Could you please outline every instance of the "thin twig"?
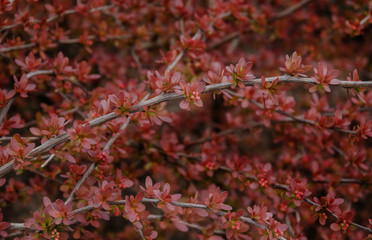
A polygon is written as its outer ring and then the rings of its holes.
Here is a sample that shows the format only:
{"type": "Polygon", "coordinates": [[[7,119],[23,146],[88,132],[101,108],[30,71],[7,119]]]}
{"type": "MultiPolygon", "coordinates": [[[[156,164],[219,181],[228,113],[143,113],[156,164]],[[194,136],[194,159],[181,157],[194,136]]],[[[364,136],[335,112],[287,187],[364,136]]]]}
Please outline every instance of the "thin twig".
{"type": "MultiPolygon", "coordinates": [[[[83,183],[90,175],[97,165],[97,163],[95,162],[93,163],[92,163],[88,170],[85,172],[83,176],[75,186],[68,198],[65,202],[65,204],[69,203],[74,197],[75,192],[78,190],[83,183]]],[[[113,134],[103,149],[104,150],[109,150],[120,134],[113,134]]],[[[127,128],[131,120],[131,119],[129,116],[126,121],[121,125],[120,130],[121,131],[127,128]]],[[[147,94],[142,101],[146,100],[149,96],[149,94],[147,94]]]]}
{"type": "MultiPolygon", "coordinates": [[[[90,175],[93,171],[97,165],[97,163],[95,162],[93,163],[92,163],[88,169],[84,174],[82,177],[75,186],[73,190],[71,192],[68,198],[65,202],[65,204],[68,204],[74,197],[75,193],[80,187],[83,183],[90,175]]],[[[110,149],[110,148],[117,138],[118,138],[119,134],[114,134],[109,140],[106,144],[103,150],[107,150],[110,149]]],[[[120,128],[120,130],[122,130],[126,129],[129,124],[130,120],[130,117],[128,117],[127,121],[122,124],[120,128]]]]}
{"type": "MultiPolygon", "coordinates": [[[[361,180],[359,179],[343,178],[336,182],[338,184],[351,184],[368,185],[372,185],[372,183],[370,183],[367,181],[361,180]]],[[[311,183],[318,184],[327,184],[332,183],[332,181],[324,180],[310,180],[311,183]]]]}
{"type": "Polygon", "coordinates": [[[228,42],[229,42],[234,39],[239,37],[240,36],[240,32],[233,32],[219,40],[207,46],[206,50],[209,51],[215,49],[228,42]]]}
{"type": "MultiPolygon", "coordinates": [[[[289,15],[295,11],[299,9],[312,1],[313,0],[305,0],[291,7],[280,12],[273,17],[269,19],[268,18],[268,22],[272,22],[279,19],[283,18],[289,15]]],[[[233,32],[214,43],[211,43],[206,49],[207,51],[215,49],[224,44],[240,36],[240,32],[238,31],[234,32],[233,32]]]]}
{"type": "MultiPolygon", "coordinates": [[[[32,141],[30,142],[40,140],[40,137],[21,137],[21,139],[29,141],[32,141]]],[[[4,136],[5,137],[1,137],[0,140],[1,141],[9,141],[14,137],[10,137],[4,136]]]]}
{"type": "MultiPolygon", "coordinates": [[[[0,125],[2,124],[4,120],[6,115],[14,101],[16,96],[13,96],[8,102],[7,104],[2,110],[0,114],[0,125]]],[[[47,75],[55,73],[52,71],[54,70],[36,70],[38,71],[28,72],[30,73],[26,74],[27,78],[30,78],[41,75],[47,75]]]]}
{"type": "Polygon", "coordinates": [[[33,71],[26,74],[27,78],[30,78],[41,75],[50,75],[54,74],[54,70],[35,70],[37,71],[33,71]]]}
{"type": "Polygon", "coordinates": [[[29,168],[25,170],[41,176],[42,177],[46,179],[48,179],[52,181],[54,181],[62,185],[63,183],[64,185],[64,182],[58,179],[54,178],[51,177],[43,173],[36,170],[36,169],[29,168]]]}
{"type": "MultiPolygon", "coordinates": [[[[252,128],[260,126],[264,126],[264,124],[251,121],[253,122],[249,123],[245,126],[227,129],[215,134],[216,137],[220,137],[232,134],[238,133],[242,133],[246,131],[248,131],[252,128]]],[[[186,144],[186,147],[190,147],[195,145],[199,145],[212,140],[214,139],[214,136],[209,136],[211,137],[206,137],[186,144]]]]}
{"type": "Polygon", "coordinates": [[[131,54],[137,66],[138,75],[137,75],[139,80],[141,81],[141,75],[142,69],[142,65],[138,55],[137,56],[136,50],[134,45],[132,48],[131,46],[130,52],[131,50],[131,54]]]}
{"type": "Polygon", "coordinates": [[[84,174],[82,177],[75,186],[74,188],[65,202],[65,204],[69,204],[67,203],[71,202],[74,197],[75,193],[80,187],[83,183],[89,176],[92,173],[96,166],[96,162],[92,163],[88,169],[84,174]]]}
{"type": "Polygon", "coordinates": [[[77,86],[86,94],[88,98],[91,98],[91,95],[88,89],[80,82],[74,78],[66,78],[66,80],[71,82],[73,84],[77,86]]]}
{"type": "Polygon", "coordinates": [[[312,1],[313,0],[304,0],[300,2],[280,12],[273,17],[274,18],[269,19],[269,22],[283,18],[291,14],[296,11],[302,7],[303,7],[312,1]]]}
{"type": "MultiPolygon", "coordinates": [[[[85,172],[83,176],[75,186],[68,198],[65,202],[65,204],[69,203],[74,197],[75,192],[78,190],[83,183],[90,175],[97,165],[97,163],[95,162],[93,163],[92,163],[88,170],[85,172]]],[[[103,149],[105,152],[105,150],[109,150],[115,141],[116,141],[120,134],[116,133],[118,134],[113,134],[103,149]]],[[[127,128],[131,120],[131,119],[129,116],[126,121],[121,125],[119,132],[127,128]]],[[[150,95],[149,93],[140,101],[142,102],[146,100],[147,100],[150,95]]]]}
{"type": "MultiPolygon", "coordinates": [[[[166,70],[168,71],[174,68],[178,62],[182,59],[183,55],[186,53],[187,49],[188,48],[184,49],[179,53],[171,64],[167,66],[166,70]]],[[[194,40],[198,39],[201,35],[203,31],[199,28],[192,38],[194,40]]],[[[221,14],[217,17],[220,18],[222,18],[221,19],[231,15],[230,11],[225,13],[221,14]]],[[[209,25],[209,26],[213,26],[214,22],[213,20],[209,25]]]]}
{"type": "Polygon", "coordinates": [[[61,116],[64,116],[71,113],[77,112],[79,109],[79,107],[75,107],[75,108],[70,109],[60,113],[61,116]]]}
{"type": "Polygon", "coordinates": [[[2,110],[0,114],[0,124],[1,126],[4,121],[6,115],[9,110],[15,99],[15,96],[13,96],[8,102],[7,104],[2,110]]]}
{"type": "MultiPolygon", "coordinates": [[[[103,149],[104,150],[109,150],[113,144],[120,135],[120,134],[116,133],[118,134],[113,134],[112,136],[107,143],[103,149]]],[[[127,128],[131,120],[131,119],[132,118],[128,117],[126,122],[125,122],[121,125],[120,130],[121,131],[127,128]]]]}
{"type": "MultiPolygon", "coordinates": [[[[73,104],[74,102],[71,98],[65,95],[62,91],[58,91],[57,93],[67,102],[69,102],[73,104]]],[[[81,111],[79,108],[76,111],[80,116],[82,119],[85,119],[85,115],[81,111]]]]}
{"type": "MultiPolygon", "coordinates": [[[[274,109],[274,111],[284,116],[286,116],[295,121],[302,123],[308,124],[313,126],[317,126],[319,125],[315,122],[298,116],[295,116],[289,113],[278,109],[274,109]]],[[[330,129],[344,133],[349,134],[356,134],[356,131],[349,130],[333,127],[328,128],[330,129]]],[[[249,100],[250,102],[259,108],[263,110],[264,108],[264,106],[256,101],[254,100],[249,100]]],[[[240,97],[244,97],[245,96],[236,93],[229,90],[227,90],[229,94],[240,97]]]]}
{"type": "Polygon", "coordinates": [[[371,15],[369,13],[367,16],[363,18],[360,22],[360,25],[364,25],[367,21],[368,23],[369,18],[370,20],[371,15]]]}
{"type": "Polygon", "coordinates": [[[142,240],[146,240],[146,239],[141,229],[137,227],[136,228],[137,230],[141,239],[142,240]]]}
{"type": "Polygon", "coordinates": [[[291,236],[293,237],[295,236],[291,223],[288,215],[286,215],[285,220],[286,223],[288,227],[288,230],[291,236]]]}
{"type": "Polygon", "coordinates": [[[55,157],[55,154],[51,154],[47,160],[41,165],[41,169],[42,168],[46,167],[51,160],[55,157]]]}
{"type": "MultiPolygon", "coordinates": [[[[200,231],[201,232],[203,232],[206,228],[194,223],[184,222],[186,221],[180,220],[179,221],[179,222],[189,227],[200,231]]],[[[213,234],[220,235],[225,235],[226,233],[225,231],[219,230],[215,230],[214,229],[213,234]]]]}

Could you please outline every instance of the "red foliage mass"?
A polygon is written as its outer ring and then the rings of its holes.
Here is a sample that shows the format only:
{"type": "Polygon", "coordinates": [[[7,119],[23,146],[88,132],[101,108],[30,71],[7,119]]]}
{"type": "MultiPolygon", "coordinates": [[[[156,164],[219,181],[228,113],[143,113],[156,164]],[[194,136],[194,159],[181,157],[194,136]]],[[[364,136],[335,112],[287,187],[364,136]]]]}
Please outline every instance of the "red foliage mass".
{"type": "Polygon", "coordinates": [[[0,237],[20,239],[244,239],[372,239],[372,206],[370,202],[372,179],[372,117],[372,60],[372,3],[367,0],[352,1],[308,0],[243,1],[133,0],[46,0],[0,0],[0,237]]]}

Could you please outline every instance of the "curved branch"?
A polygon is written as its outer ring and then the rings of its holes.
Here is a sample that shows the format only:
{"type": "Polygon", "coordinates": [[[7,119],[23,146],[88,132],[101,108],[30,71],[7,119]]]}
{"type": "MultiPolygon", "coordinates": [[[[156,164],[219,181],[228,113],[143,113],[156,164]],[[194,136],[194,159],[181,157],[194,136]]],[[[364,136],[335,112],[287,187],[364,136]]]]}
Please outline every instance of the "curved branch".
{"type": "MultiPolygon", "coordinates": [[[[168,93],[166,94],[159,95],[150,99],[134,105],[128,113],[133,113],[142,111],[144,105],[149,106],[160,103],[168,101],[180,99],[184,99],[184,96],[176,93],[168,93]]],[[[28,154],[27,158],[32,158],[37,156],[48,151],[59,144],[60,144],[69,140],[69,134],[65,134],[50,139],[41,145],[35,148],[28,154]]],[[[282,76],[266,78],[266,82],[272,82],[279,78],[279,82],[284,83],[316,84],[316,82],[311,78],[296,77],[285,75],[282,76]]],[[[362,87],[372,87],[372,81],[340,81],[340,84],[334,86],[349,88],[351,87],[355,88],[362,87]]],[[[117,118],[121,116],[111,112],[111,113],[101,116],[90,121],[89,124],[93,127],[97,126],[104,123],[117,118]]],[[[208,85],[203,92],[204,93],[212,92],[231,88],[232,84],[230,83],[220,83],[212,85],[208,85]]],[[[0,168],[0,177],[4,176],[13,169],[14,165],[14,159],[1,167],[0,168]]],[[[244,81],[245,86],[252,86],[256,84],[261,84],[261,79],[255,79],[248,81],[244,81]]]]}
{"type": "MultiPolygon", "coordinates": [[[[291,191],[288,185],[282,184],[274,183],[270,186],[277,189],[286,191],[291,192],[291,191]]],[[[354,222],[350,221],[350,224],[354,226],[370,233],[372,233],[372,229],[359,224],[354,222]]],[[[256,176],[240,171],[238,173],[243,175],[248,179],[256,182],[258,181],[256,177],[256,176]]],[[[303,198],[303,201],[308,203],[311,205],[315,206],[320,207],[320,205],[316,203],[309,198],[303,198]]],[[[233,170],[227,167],[221,166],[220,165],[219,169],[229,172],[233,172],[233,170]]],[[[335,213],[330,210],[326,208],[324,210],[326,211],[333,216],[333,217],[338,218],[338,217],[335,213]]],[[[202,160],[198,157],[194,156],[190,156],[190,159],[197,159],[195,160],[200,161],[202,160]]],[[[203,208],[201,206],[195,205],[195,207],[203,208]]],[[[182,155],[182,156],[187,157],[189,156],[182,155]]],[[[249,221],[248,219],[247,222],[249,221]]]]}
{"type": "MultiPolygon", "coordinates": [[[[184,202],[173,201],[169,203],[171,204],[178,207],[185,208],[195,208],[204,209],[208,211],[212,211],[213,212],[207,205],[201,204],[190,203],[184,202]]],[[[95,205],[93,204],[91,205],[90,205],[73,210],[70,215],[71,217],[77,214],[84,213],[96,209],[95,205]]],[[[242,216],[238,218],[242,221],[255,226],[258,228],[268,230],[266,226],[259,223],[248,217],[247,217],[242,216]]],[[[25,227],[23,223],[11,223],[9,230],[21,230],[23,231],[28,230],[34,231],[34,229],[30,229],[26,227],[25,227]]],[[[140,201],[143,203],[152,203],[156,204],[160,202],[160,200],[158,199],[144,198],[140,201]]],[[[126,204],[126,200],[119,200],[117,201],[111,201],[107,203],[110,205],[124,205],[126,204]]],[[[218,211],[216,214],[220,216],[224,216],[228,213],[224,211],[218,211]]],[[[286,240],[286,238],[282,237],[277,238],[281,240],[286,240]]]]}
{"type": "MultiPolygon", "coordinates": [[[[61,13],[50,17],[46,19],[46,22],[49,23],[61,17],[77,13],[76,9],[70,9],[61,13]]],[[[88,12],[92,12],[91,13],[99,11],[104,11],[110,9],[114,7],[114,5],[107,5],[99,7],[90,9],[88,12]]],[[[14,23],[16,24],[7,25],[0,28],[0,31],[8,30],[16,27],[22,25],[19,23],[14,23]]],[[[41,20],[31,20],[28,22],[33,23],[41,23],[41,20]]]]}

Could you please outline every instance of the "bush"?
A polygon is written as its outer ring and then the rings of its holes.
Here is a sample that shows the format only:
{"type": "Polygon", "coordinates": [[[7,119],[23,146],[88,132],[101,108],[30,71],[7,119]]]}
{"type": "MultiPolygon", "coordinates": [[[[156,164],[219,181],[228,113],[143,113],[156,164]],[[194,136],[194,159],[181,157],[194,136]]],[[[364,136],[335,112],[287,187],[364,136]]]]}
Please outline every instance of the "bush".
{"type": "Polygon", "coordinates": [[[0,234],[3,238],[36,239],[326,239],[372,239],[372,207],[370,203],[372,179],[371,156],[372,119],[372,81],[363,81],[371,78],[372,5],[368,0],[356,1],[281,1],[185,1],[105,0],[73,1],[2,0],[0,7],[0,67],[1,71],[0,112],[0,234]]]}

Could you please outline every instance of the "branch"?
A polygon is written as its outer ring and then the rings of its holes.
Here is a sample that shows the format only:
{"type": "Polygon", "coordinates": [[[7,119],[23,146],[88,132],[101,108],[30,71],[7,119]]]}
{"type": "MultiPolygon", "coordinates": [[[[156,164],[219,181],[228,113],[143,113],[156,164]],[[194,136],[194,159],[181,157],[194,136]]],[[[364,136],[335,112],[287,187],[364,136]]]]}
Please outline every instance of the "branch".
{"type": "MultiPolygon", "coordinates": [[[[277,189],[288,191],[290,192],[289,186],[288,185],[280,184],[275,184],[275,183],[271,185],[271,186],[277,189]]],[[[361,225],[357,223],[350,221],[349,223],[354,226],[370,233],[372,233],[372,229],[361,225]]],[[[320,207],[320,205],[316,203],[309,198],[304,198],[303,201],[308,203],[311,205],[315,206],[320,207]]],[[[337,215],[330,210],[326,208],[322,208],[330,214],[337,219],[338,217],[337,215]]],[[[253,177],[254,180],[257,181],[256,177],[253,177]]]]}
{"type": "MultiPolygon", "coordinates": [[[[27,140],[32,142],[33,141],[41,140],[40,139],[40,137],[21,137],[21,139],[27,140]]],[[[0,141],[9,141],[14,137],[4,136],[0,138],[0,141]]]]}
{"type": "Polygon", "coordinates": [[[7,47],[0,48],[0,53],[8,52],[13,51],[24,49],[35,47],[37,45],[34,43],[29,43],[27,44],[15,46],[7,47]]]}
{"type": "MultiPolygon", "coordinates": [[[[191,228],[196,229],[203,233],[206,228],[194,223],[184,222],[186,221],[180,220],[179,221],[179,222],[191,228]]],[[[213,234],[218,235],[225,235],[226,233],[225,231],[219,230],[215,230],[214,229],[213,234]]]]}
{"type": "MultiPolygon", "coordinates": [[[[173,201],[169,203],[177,207],[188,208],[198,208],[210,211],[212,210],[209,207],[203,204],[188,203],[184,202],[173,201]]],[[[76,209],[71,212],[71,216],[89,211],[91,211],[97,207],[93,204],[87,206],[76,209]]],[[[248,217],[240,216],[240,220],[253,225],[259,228],[267,230],[267,227],[254,221],[254,220],[248,217]]],[[[25,228],[23,223],[12,223],[9,229],[13,230],[17,229],[28,230],[34,230],[32,229],[25,228]]],[[[372,229],[350,221],[350,225],[351,224],[356,227],[366,231],[372,234],[372,229]]],[[[272,184],[271,186],[277,189],[288,191],[290,191],[288,186],[283,184],[272,184]]],[[[156,204],[160,202],[160,199],[143,198],[141,202],[144,203],[151,203],[156,204]]],[[[117,201],[112,201],[106,202],[110,205],[125,205],[127,200],[119,200],[117,201]]],[[[314,206],[321,206],[308,198],[304,198],[303,200],[308,203],[314,206]]],[[[219,211],[215,214],[221,215],[219,216],[223,216],[228,213],[223,211],[219,211]]],[[[248,178],[252,180],[257,181],[256,177],[248,175],[244,173],[248,178]]],[[[330,214],[336,218],[339,217],[331,211],[326,209],[330,214]]],[[[222,169],[230,172],[233,170],[223,167],[219,167],[222,169]]],[[[284,240],[286,238],[279,238],[284,240]]]]}
{"type": "Polygon", "coordinates": [[[0,126],[1,126],[4,120],[6,115],[9,110],[15,99],[15,96],[13,96],[8,102],[7,104],[2,110],[0,114],[0,126]]]}
{"type": "Polygon", "coordinates": [[[41,172],[40,172],[37,170],[30,168],[26,169],[25,170],[33,173],[39,175],[44,178],[55,182],[62,185],[63,183],[64,185],[64,182],[56,178],[51,177],[41,172]]]}
{"type": "MultiPolygon", "coordinates": [[[[31,48],[36,46],[36,43],[29,43],[27,44],[0,48],[0,53],[2,53],[19,50],[31,48]]],[[[109,40],[125,40],[129,39],[134,36],[128,35],[115,35],[111,36],[107,36],[106,39],[109,40]]],[[[62,39],[58,41],[58,43],[63,44],[75,44],[80,43],[80,38],[73,38],[69,39],[62,39]]],[[[95,40],[100,39],[96,36],[94,35],[91,35],[87,36],[88,41],[89,40],[95,40]]]]}
{"type": "MultiPolygon", "coordinates": [[[[182,59],[183,55],[186,53],[187,49],[188,48],[184,49],[177,55],[177,56],[171,64],[167,66],[166,70],[168,70],[168,71],[174,68],[178,62],[182,59]]],[[[202,33],[203,31],[199,28],[197,32],[196,32],[192,38],[194,40],[198,38],[202,33]]],[[[222,19],[231,15],[230,11],[219,15],[219,16],[217,17],[222,19]]],[[[209,22],[209,26],[213,26],[214,22],[213,20],[210,24],[209,22]]]]}
{"type": "MultiPolygon", "coordinates": [[[[88,169],[84,174],[82,177],[75,186],[70,194],[68,198],[65,202],[65,204],[67,204],[71,201],[73,200],[75,193],[80,187],[83,183],[90,175],[93,171],[97,165],[97,163],[95,162],[93,163],[92,163],[88,169]]],[[[109,140],[103,149],[103,150],[107,150],[110,149],[110,148],[117,138],[118,138],[119,134],[114,134],[109,140]]],[[[126,129],[129,124],[130,120],[130,118],[128,118],[126,122],[121,125],[120,130],[122,130],[126,129]]]]}
{"type": "Polygon", "coordinates": [[[303,7],[312,1],[313,0],[304,0],[280,12],[273,17],[269,19],[269,22],[277,20],[285,17],[296,11],[302,7],[303,7]]]}
{"type": "MultiPolygon", "coordinates": [[[[208,211],[212,210],[207,206],[203,204],[199,204],[189,203],[183,202],[173,201],[169,203],[171,204],[178,207],[185,208],[195,208],[204,209],[208,211]]],[[[252,219],[248,217],[241,216],[239,219],[244,222],[248,223],[257,227],[261,229],[263,229],[267,230],[268,228],[265,226],[261,224],[256,222],[252,219]]],[[[75,210],[71,212],[71,216],[81,213],[83,213],[95,209],[94,204],[87,206],[75,210]]],[[[143,198],[141,202],[144,203],[151,203],[156,204],[160,202],[160,199],[143,198]]],[[[110,205],[125,205],[127,201],[123,200],[118,200],[120,201],[113,201],[107,203],[110,205]]],[[[224,216],[228,213],[224,211],[218,211],[216,214],[220,216],[224,216]]],[[[278,239],[284,240],[286,239],[282,237],[278,239]]]]}
{"type": "MultiPolygon", "coordinates": [[[[280,12],[273,17],[269,19],[268,20],[269,23],[274,21],[285,17],[289,15],[295,11],[299,9],[312,1],[313,0],[305,0],[291,7],[280,12]]],[[[231,33],[218,41],[214,43],[212,43],[206,48],[208,51],[219,47],[220,46],[240,36],[240,32],[238,31],[231,33]]]]}
{"type": "MultiPolygon", "coordinates": [[[[178,62],[182,59],[183,55],[186,53],[187,49],[183,49],[176,57],[172,63],[167,66],[166,70],[168,71],[174,68],[178,62]]],[[[195,32],[195,35],[191,38],[194,39],[200,37],[198,36],[202,34],[202,32],[199,28],[196,34],[195,32]]]]}
{"type": "MultiPolygon", "coordinates": [[[[199,204],[183,202],[173,201],[169,203],[171,204],[178,207],[185,208],[195,208],[204,209],[208,211],[212,211],[214,213],[209,207],[203,204],[199,204]]],[[[96,209],[95,205],[93,204],[87,206],[76,209],[72,211],[71,212],[70,217],[71,217],[78,214],[87,212],[96,209]]],[[[265,226],[261,224],[256,222],[252,219],[248,217],[241,216],[239,219],[244,222],[248,223],[262,229],[268,230],[269,229],[265,226]]],[[[35,231],[34,229],[30,229],[24,226],[24,223],[11,223],[9,229],[12,230],[19,230],[23,231],[27,230],[31,231],[35,231]]],[[[140,201],[143,203],[151,203],[156,204],[160,202],[160,200],[158,199],[144,198],[140,201]]],[[[117,201],[112,201],[106,202],[110,205],[124,205],[126,204],[126,200],[119,200],[117,201]]],[[[218,211],[216,214],[220,216],[224,216],[228,213],[224,211],[218,211]]],[[[285,240],[285,238],[281,237],[278,239],[285,240]]]]}
{"type": "MultiPolygon", "coordinates": [[[[13,96],[8,102],[7,104],[2,110],[0,114],[0,125],[2,124],[6,115],[15,99],[15,96],[13,96]]],[[[30,78],[41,75],[47,75],[55,73],[52,71],[54,70],[36,70],[38,71],[28,72],[30,73],[26,74],[27,78],[30,78]]]]}
{"type": "MultiPolygon", "coordinates": [[[[73,198],[75,193],[80,187],[83,183],[88,177],[95,168],[97,164],[96,165],[96,162],[92,163],[88,170],[85,172],[83,176],[76,185],[70,194],[68,198],[65,202],[65,204],[69,203],[73,198]]],[[[109,150],[113,144],[119,136],[118,132],[117,134],[113,134],[103,149],[104,150],[109,150]]],[[[119,131],[123,130],[127,128],[132,118],[128,117],[127,121],[122,124],[119,131]]],[[[146,100],[150,95],[151,94],[147,94],[141,101],[142,102],[146,100]]]]}
{"type": "Polygon", "coordinates": [[[135,226],[135,227],[137,230],[140,236],[141,240],[146,240],[146,239],[141,229],[135,226]]]}
{"type": "MultiPolygon", "coordinates": [[[[297,116],[295,116],[291,114],[281,110],[275,109],[274,111],[280,114],[288,117],[294,120],[295,121],[306,124],[319,127],[317,123],[313,121],[297,116]]],[[[333,129],[333,130],[348,134],[356,134],[356,131],[342,129],[340,128],[339,128],[332,127],[328,129],[333,129]]],[[[264,109],[264,107],[259,103],[253,100],[250,100],[251,104],[252,103],[261,109],[264,109]]]]}
{"type": "MultiPolygon", "coordinates": [[[[260,126],[264,126],[264,124],[251,121],[247,126],[245,126],[227,129],[222,131],[218,133],[216,133],[216,137],[220,137],[228,135],[237,133],[241,133],[249,130],[252,128],[260,126]]],[[[201,138],[201,139],[185,144],[186,146],[186,148],[191,147],[195,145],[199,145],[212,140],[214,139],[214,136],[210,136],[210,137],[201,138]]]]}
{"type": "MultiPolygon", "coordinates": [[[[28,229],[30,228],[25,227],[23,223],[10,223],[10,230],[27,231],[35,231],[32,229],[28,229]]],[[[195,229],[201,232],[203,232],[206,228],[194,223],[184,222],[186,221],[180,220],[178,221],[185,225],[186,225],[191,228],[195,229]]],[[[164,215],[156,214],[149,214],[146,219],[151,220],[156,220],[164,218],[164,215]]],[[[14,238],[18,236],[22,236],[23,234],[23,232],[17,232],[15,233],[9,234],[7,238],[14,238]]],[[[226,233],[225,231],[221,230],[214,230],[213,233],[217,235],[225,235],[226,233]]]]}
{"type": "MultiPolygon", "coordinates": [[[[372,183],[369,183],[369,182],[362,179],[363,180],[357,179],[347,178],[343,178],[338,181],[337,182],[337,183],[344,184],[357,184],[368,185],[372,185],[372,183]]],[[[322,184],[327,183],[331,183],[331,181],[323,180],[309,180],[313,183],[318,183],[322,184]]]]}
{"type": "Polygon", "coordinates": [[[216,42],[212,43],[211,44],[207,46],[206,50],[209,51],[215,49],[224,44],[231,41],[232,40],[239,37],[240,36],[240,32],[233,32],[216,42]]]}
{"type": "MultiPolygon", "coordinates": [[[[74,9],[69,9],[57,15],[52,16],[48,18],[47,18],[46,22],[49,23],[61,17],[76,13],[78,12],[74,9]]],[[[114,7],[114,5],[105,5],[107,6],[103,6],[95,8],[90,9],[89,12],[93,13],[94,12],[100,11],[104,11],[114,7]]],[[[0,31],[8,30],[16,27],[22,25],[18,23],[14,23],[16,24],[8,25],[4,26],[0,28],[0,31]]],[[[33,23],[41,23],[41,20],[31,20],[28,22],[33,23]]]]}
{"type": "Polygon", "coordinates": [[[367,23],[371,16],[369,13],[367,16],[360,21],[360,25],[365,25],[363,24],[367,23]]]}
{"type": "MultiPolygon", "coordinates": [[[[286,191],[291,192],[289,186],[284,184],[283,184],[274,183],[270,186],[277,189],[286,191]]],[[[370,233],[372,233],[372,229],[359,224],[354,222],[350,221],[350,224],[354,226],[370,233]]],[[[238,173],[253,181],[257,182],[257,178],[254,176],[241,171],[238,172],[238,173]]],[[[308,203],[311,205],[315,206],[320,207],[320,205],[316,203],[309,198],[303,198],[303,201],[308,203]]],[[[221,166],[219,166],[219,169],[229,172],[233,172],[233,170],[227,167],[221,166]]],[[[326,208],[324,210],[331,214],[333,217],[338,218],[338,216],[330,210],[326,208]]],[[[190,159],[195,159],[199,161],[201,161],[202,160],[198,157],[194,156],[190,156],[190,159]]],[[[186,155],[181,155],[184,156],[186,155]]]]}
{"type": "Polygon", "coordinates": [[[41,168],[42,168],[46,167],[49,163],[55,156],[55,154],[51,154],[48,158],[41,166],[41,168]]]}
{"type": "Polygon", "coordinates": [[[26,74],[27,78],[30,78],[41,75],[50,75],[54,74],[54,70],[35,70],[37,71],[33,71],[26,74]]]}
{"type": "MultiPolygon", "coordinates": [[[[211,211],[209,207],[203,204],[188,203],[184,202],[173,201],[169,203],[177,207],[188,208],[197,208],[206,210],[211,211]]],[[[78,214],[87,212],[96,209],[95,205],[93,204],[87,206],[76,209],[71,212],[71,217],[78,214]]],[[[256,222],[252,219],[248,217],[241,216],[239,219],[244,222],[248,223],[257,227],[263,229],[267,230],[267,227],[261,224],[256,222]]],[[[9,230],[29,230],[34,231],[34,229],[30,229],[25,227],[23,223],[11,223],[9,230]]],[[[366,231],[372,234],[372,229],[350,221],[350,225],[351,224],[356,227],[366,231]]],[[[160,199],[143,198],[141,202],[144,203],[151,203],[156,204],[160,202],[160,199]]],[[[119,201],[114,201],[106,202],[110,205],[125,205],[127,200],[117,200],[119,201]]],[[[277,184],[272,184],[272,186],[278,189],[289,191],[287,185],[277,184]]],[[[304,198],[304,201],[314,206],[321,206],[308,198],[304,198]]],[[[216,214],[223,216],[228,213],[223,211],[218,211],[216,214]]],[[[331,211],[327,210],[330,214],[336,218],[339,217],[331,211]]],[[[283,240],[286,238],[278,238],[283,240]]]]}
{"type": "Polygon", "coordinates": [[[291,236],[291,237],[295,237],[294,231],[293,229],[288,215],[286,215],[285,220],[288,227],[288,230],[291,236]]]}
{"type": "MultiPolygon", "coordinates": [[[[176,93],[168,93],[159,95],[143,102],[138,103],[133,106],[129,113],[133,113],[142,111],[144,105],[149,106],[172,100],[182,99],[185,97],[176,93]]],[[[41,145],[35,148],[28,154],[27,158],[32,158],[37,156],[48,151],[54,147],[60,144],[69,140],[69,134],[65,134],[50,139],[41,145]]],[[[279,82],[286,83],[317,84],[312,78],[294,77],[286,75],[266,78],[266,82],[272,82],[279,78],[279,82]]],[[[356,88],[361,87],[372,87],[372,81],[340,81],[340,84],[331,86],[335,86],[348,88],[352,87],[356,88]]],[[[121,116],[111,112],[111,113],[101,116],[90,121],[89,124],[93,127],[97,126],[109,121],[117,118],[121,116]]],[[[208,85],[203,92],[204,93],[212,92],[231,88],[232,84],[230,83],[220,83],[212,85],[208,85]]],[[[14,159],[1,167],[0,168],[0,177],[2,177],[12,170],[14,165],[14,159]]],[[[256,79],[248,81],[244,81],[245,86],[252,86],[255,84],[261,84],[261,79],[256,79]]]]}
{"type": "MultiPolygon", "coordinates": [[[[232,128],[224,130],[218,133],[216,133],[216,137],[220,137],[232,134],[242,133],[242,132],[250,130],[252,128],[260,126],[266,126],[262,123],[257,123],[255,122],[247,126],[232,128]]],[[[368,181],[361,179],[343,178],[336,182],[342,184],[354,184],[371,185],[368,181]]],[[[198,140],[185,144],[185,148],[191,147],[195,145],[199,145],[209,141],[213,141],[214,137],[205,137],[207,138],[202,138],[198,140]]],[[[177,153],[178,156],[196,160],[201,161],[199,157],[182,153],[177,153]]],[[[314,180],[310,179],[309,181],[316,184],[317,183],[322,184],[331,183],[331,181],[323,180],[314,180]]],[[[167,154],[167,151],[164,151],[159,145],[155,145],[153,146],[159,149],[162,153],[167,154]]],[[[223,170],[226,170],[231,171],[233,170],[227,168],[223,168],[223,170]]],[[[333,146],[332,148],[336,151],[337,147],[333,146]]],[[[290,122],[289,121],[282,121],[277,121],[280,122],[290,122]]],[[[344,152],[343,155],[345,155],[344,152]]]]}

